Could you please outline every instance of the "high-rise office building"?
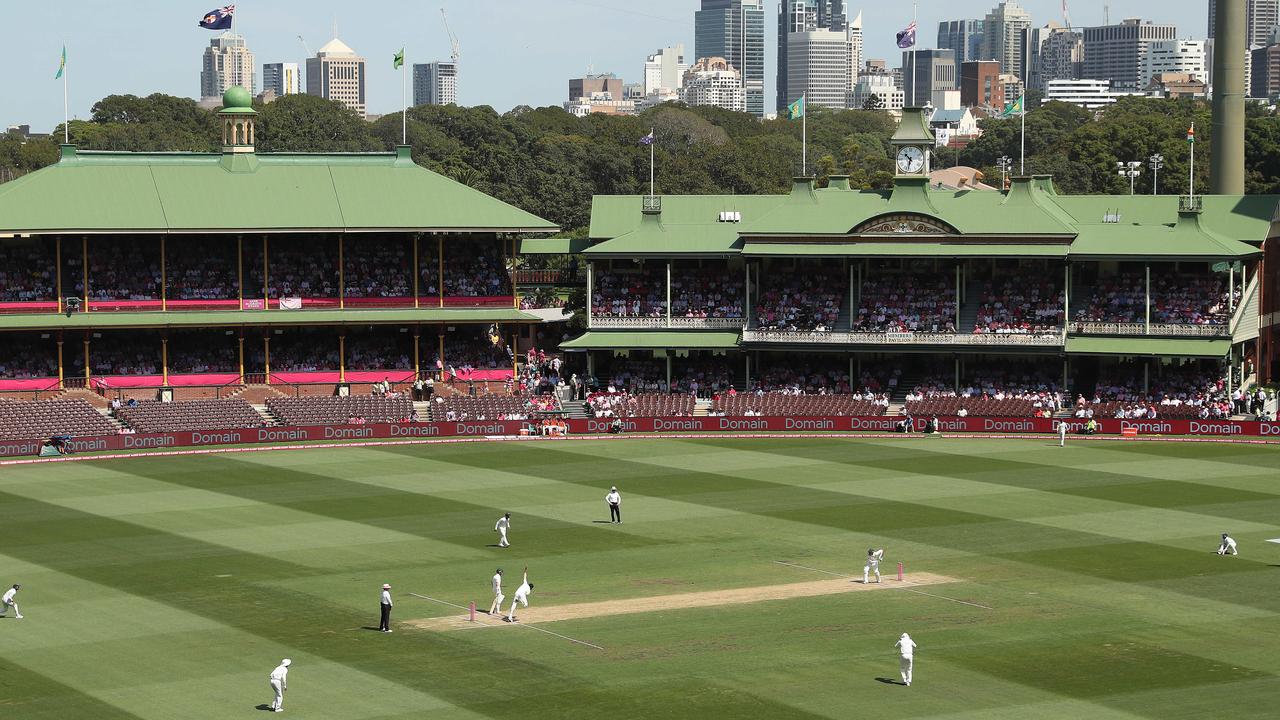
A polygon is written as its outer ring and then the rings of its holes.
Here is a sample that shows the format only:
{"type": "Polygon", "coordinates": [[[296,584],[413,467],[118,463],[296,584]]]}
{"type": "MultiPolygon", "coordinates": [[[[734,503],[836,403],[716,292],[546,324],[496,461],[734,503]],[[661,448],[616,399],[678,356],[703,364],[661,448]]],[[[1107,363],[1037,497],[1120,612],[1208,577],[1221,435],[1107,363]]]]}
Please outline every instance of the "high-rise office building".
{"type": "Polygon", "coordinates": [[[300,94],[301,88],[299,65],[295,63],[269,63],[262,66],[263,92],[271,91],[278,98],[287,95],[300,94]]]}
{"type": "Polygon", "coordinates": [[[237,85],[256,95],[255,60],[253,52],[248,49],[243,36],[225,32],[210,40],[209,46],[204,49],[201,77],[201,99],[215,99],[220,102],[222,96],[228,88],[237,85]]]}
{"type": "Polygon", "coordinates": [[[747,112],[760,116],[764,115],[765,65],[765,17],[764,0],[701,0],[701,9],[695,12],[695,57],[723,57],[741,73],[744,92],[744,104],[747,112]]]}
{"type": "Polygon", "coordinates": [[[892,75],[875,73],[860,74],[853,93],[853,106],[860,109],[868,108],[872,97],[876,98],[876,103],[880,110],[898,111],[904,108],[904,97],[903,92],[896,84],[892,75]]]}
{"type": "Polygon", "coordinates": [[[860,14],[854,23],[849,23],[844,13],[843,0],[783,0],[778,7],[778,71],[776,81],[776,106],[779,112],[803,95],[807,104],[843,108],[849,105],[861,58],[862,35],[860,14]]]}
{"type": "Polygon", "coordinates": [[[1054,23],[1029,31],[1026,87],[1044,92],[1047,82],[1054,80],[1072,80],[1081,78],[1083,58],[1083,33],[1072,29],[1057,27],[1054,23]]]}
{"type": "Polygon", "coordinates": [[[1148,44],[1140,75],[1140,88],[1145,90],[1152,78],[1162,74],[1172,73],[1188,75],[1200,82],[1208,84],[1205,40],[1159,40],[1148,44]]]}
{"type": "Polygon", "coordinates": [[[740,73],[723,58],[701,58],[685,73],[679,95],[681,101],[690,106],[709,105],[740,112],[744,111],[743,91],[740,73]]]}
{"type": "MultiPolygon", "coordinates": [[[[1246,3],[1246,47],[1263,46],[1269,45],[1273,30],[1280,24],[1280,0],[1242,0],[1246,3]]],[[[1214,39],[1216,30],[1216,0],[1208,0],[1208,38],[1214,39]]]]}
{"type": "Polygon", "coordinates": [[[413,64],[413,105],[442,105],[457,104],[458,64],[451,61],[438,61],[429,63],[413,64]]]}
{"type": "Polygon", "coordinates": [[[1031,15],[1014,0],[1002,0],[1000,4],[989,12],[983,20],[982,40],[979,51],[980,59],[993,59],[1001,63],[1002,72],[1022,75],[1025,71],[1025,33],[1030,27],[1031,15]]]}
{"type": "Polygon", "coordinates": [[[362,117],[367,115],[366,94],[366,60],[338,39],[334,39],[321,47],[314,58],[308,58],[306,62],[306,77],[307,93],[336,101],[355,111],[362,117]]]}
{"type": "Polygon", "coordinates": [[[1141,72],[1151,41],[1175,40],[1177,33],[1175,25],[1145,22],[1137,18],[1129,18],[1116,25],[1085,28],[1083,32],[1083,59],[1082,78],[1109,81],[1112,89],[1133,92],[1141,90],[1141,72]]]}
{"type": "Polygon", "coordinates": [[[971,19],[938,22],[937,47],[941,49],[950,49],[955,51],[956,61],[960,63],[981,59],[980,54],[983,35],[983,20],[971,19]]]}
{"type": "Polygon", "coordinates": [[[1252,50],[1252,75],[1249,96],[1253,98],[1273,98],[1280,94],[1280,44],[1272,44],[1252,50]]]}
{"type": "Polygon", "coordinates": [[[954,51],[949,49],[927,49],[923,50],[904,50],[902,70],[904,100],[907,107],[919,107],[931,102],[935,92],[957,89],[957,70],[954,51]]]}
{"type": "Polygon", "coordinates": [[[996,110],[1002,110],[1006,102],[1003,84],[999,81],[1000,74],[999,63],[993,60],[978,60],[960,63],[960,82],[961,104],[968,107],[990,108],[996,110]]]}
{"type": "Polygon", "coordinates": [[[623,81],[611,72],[569,79],[568,98],[571,101],[595,97],[603,100],[606,94],[609,100],[620,101],[624,99],[624,92],[623,81]]]}
{"type": "Polygon", "coordinates": [[[643,85],[644,95],[654,94],[665,88],[670,91],[678,91],[682,85],[684,73],[690,68],[685,61],[683,43],[664,48],[647,58],[644,67],[643,85]]]}

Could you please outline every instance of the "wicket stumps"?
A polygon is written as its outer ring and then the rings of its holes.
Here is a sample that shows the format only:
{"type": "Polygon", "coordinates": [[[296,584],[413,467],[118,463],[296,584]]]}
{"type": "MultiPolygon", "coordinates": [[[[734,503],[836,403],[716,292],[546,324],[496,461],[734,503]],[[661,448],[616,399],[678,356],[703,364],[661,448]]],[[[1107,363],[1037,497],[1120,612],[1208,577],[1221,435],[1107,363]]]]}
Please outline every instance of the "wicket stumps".
{"type": "Polygon", "coordinates": [[[897,564],[897,577],[898,581],[902,581],[904,578],[904,565],[900,560],[897,564]]]}
{"type": "Polygon", "coordinates": [[[475,622],[476,618],[476,605],[474,601],[469,603],[469,618],[470,622],[475,622]]]}

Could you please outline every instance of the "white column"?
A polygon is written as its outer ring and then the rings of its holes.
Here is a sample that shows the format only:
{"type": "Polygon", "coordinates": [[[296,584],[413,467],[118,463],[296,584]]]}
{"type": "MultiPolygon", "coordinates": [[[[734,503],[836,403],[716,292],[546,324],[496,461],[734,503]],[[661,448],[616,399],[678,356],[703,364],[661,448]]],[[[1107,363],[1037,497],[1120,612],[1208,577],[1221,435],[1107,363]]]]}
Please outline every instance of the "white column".
{"type": "Polygon", "coordinates": [[[1150,335],[1151,295],[1150,288],[1150,267],[1148,262],[1145,266],[1145,334],[1150,335]]]}
{"type": "MultiPolygon", "coordinates": [[[[666,266],[666,325],[669,329],[671,325],[671,315],[672,317],[671,304],[672,295],[671,288],[671,278],[672,274],[671,261],[668,260],[666,266]]],[[[670,363],[668,360],[668,387],[670,382],[669,371],[670,363]]]]}
{"type": "MultiPolygon", "coordinates": [[[[587,303],[588,328],[591,328],[592,324],[593,290],[593,271],[594,263],[588,259],[587,288],[586,292],[587,296],[587,303]]],[[[590,358],[590,354],[587,356],[590,358]]]]}
{"type": "Polygon", "coordinates": [[[1229,311],[1233,313],[1234,311],[1234,281],[1235,277],[1234,268],[1234,263],[1232,263],[1229,268],[1229,295],[1228,299],[1229,305],[1229,311]]]}

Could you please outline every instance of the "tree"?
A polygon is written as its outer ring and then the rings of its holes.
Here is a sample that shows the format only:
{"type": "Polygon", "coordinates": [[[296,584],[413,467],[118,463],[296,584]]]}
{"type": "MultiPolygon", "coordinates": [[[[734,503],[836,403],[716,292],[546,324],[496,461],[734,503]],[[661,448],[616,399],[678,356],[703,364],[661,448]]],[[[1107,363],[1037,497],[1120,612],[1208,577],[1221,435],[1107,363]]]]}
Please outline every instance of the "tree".
{"type": "Polygon", "coordinates": [[[867,111],[880,111],[884,109],[884,102],[880,95],[873,93],[865,98],[862,104],[862,110],[867,111]]]}
{"type": "Polygon", "coordinates": [[[257,149],[263,152],[358,152],[384,149],[385,145],[375,137],[369,124],[354,111],[337,102],[311,95],[295,94],[281,97],[268,104],[258,106],[256,137],[257,149]]]}

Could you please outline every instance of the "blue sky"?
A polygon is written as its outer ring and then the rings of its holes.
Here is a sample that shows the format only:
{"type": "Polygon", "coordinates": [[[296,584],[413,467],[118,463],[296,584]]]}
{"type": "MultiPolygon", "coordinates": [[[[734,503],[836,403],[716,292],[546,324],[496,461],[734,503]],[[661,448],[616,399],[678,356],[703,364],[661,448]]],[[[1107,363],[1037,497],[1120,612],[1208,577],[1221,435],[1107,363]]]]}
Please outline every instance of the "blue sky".
{"type": "MultiPolygon", "coordinates": [[[[693,54],[693,15],[697,0],[247,0],[238,3],[238,28],[257,57],[257,63],[302,60],[304,52],[296,36],[302,35],[314,51],[332,36],[335,21],[341,39],[370,60],[369,109],[376,113],[396,111],[400,105],[400,77],[391,67],[392,52],[404,45],[409,63],[448,58],[449,48],[439,9],[445,7],[462,48],[460,103],[467,105],[489,104],[502,112],[518,104],[546,105],[563,103],[569,77],[582,75],[590,65],[598,72],[613,71],[629,82],[639,81],[645,56],[663,46],[684,42],[689,59],[693,54]]],[[[112,3],[92,0],[0,0],[0,28],[4,28],[5,42],[0,44],[0,66],[6,87],[0,94],[0,126],[26,123],[43,132],[62,121],[62,85],[53,78],[62,44],[68,45],[71,115],[86,118],[94,101],[112,93],[198,95],[201,54],[213,33],[195,26],[201,16],[216,5],[214,0],[128,0],[112,3]]],[[[1180,37],[1203,38],[1207,27],[1207,0],[1110,0],[1112,21],[1132,16],[1177,24],[1180,37]]],[[[871,0],[863,7],[867,57],[884,57],[901,64],[892,36],[911,19],[911,5],[903,1],[888,3],[871,0]]],[[[938,20],[983,16],[998,0],[924,0],[919,3],[920,46],[934,46],[938,20]]],[[[1069,0],[1074,26],[1101,24],[1103,0],[1069,0]]],[[[1037,25],[1061,18],[1061,0],[1024,0],[1037,25]]],[[[766,0],[769,98],[772,94],[775,0],[766,0]]],[[[851,16],[859,8],[850,0],[851,16]]]]}

